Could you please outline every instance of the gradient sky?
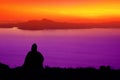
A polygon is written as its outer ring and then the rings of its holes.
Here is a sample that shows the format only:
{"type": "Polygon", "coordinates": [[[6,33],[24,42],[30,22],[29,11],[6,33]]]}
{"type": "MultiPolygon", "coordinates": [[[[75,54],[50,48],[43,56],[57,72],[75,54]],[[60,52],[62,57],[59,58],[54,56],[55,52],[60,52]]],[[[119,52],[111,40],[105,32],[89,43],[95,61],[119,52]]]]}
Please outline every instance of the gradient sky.
{"type": "Polygon", "coordinates": [[[0,0],[0,21],[19,21],[35,19],[39,19],[46,18],[54,20],[65,21],[72,21],[77,22],[81,21],[84,22],[88,21],[88,22],[92,21],[96,22],[103,21],[120,21],[120,1],[118,0],[0,0]]]}

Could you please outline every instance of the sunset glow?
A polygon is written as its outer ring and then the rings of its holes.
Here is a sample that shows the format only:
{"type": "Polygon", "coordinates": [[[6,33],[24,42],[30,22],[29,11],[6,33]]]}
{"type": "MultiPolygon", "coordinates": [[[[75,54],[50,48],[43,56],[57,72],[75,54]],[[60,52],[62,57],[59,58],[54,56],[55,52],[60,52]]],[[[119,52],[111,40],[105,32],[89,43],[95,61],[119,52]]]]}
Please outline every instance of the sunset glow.
{"type": "Polygon", "coordinates": [[[35,19],[39,19],[46,18],[54,20],[65,21],[99,21],[105,21],[112,20],[112,21],[116,20],[120,20],[120,1],[116,0],[83,0],[62,0],[58,1],[54,0],[33,0],[35,1],[29,0],[18,0],[20,1],[12,0],[5,0],[0,2],[0,12],[1,10],[0,17],[0,21],[6,21],[4,20],[13,21],[19,21],[35,19]]]}
{"type": "MultiPolygon", "coordinates": [[[[72,74],[77,77],[69,78],[75,80],[84,78],[84,74],[81,78],[78,74],[80,70],[80,75],[85,73],[85,76],[88,74],[88,77],[85,78],[91,78],[91,80],[98,79],[97,77],[105,76],[109,71],[113,76],[114,69],[116,69],[115,71],[120,73],[120,16],[120,0],[0,0],[0,73],[3,72],[0,76],[7,78],[11,78],[18,77],[23,80],[25,80],[21,77],[25,77],[26,80],[30,80],[26,78],[28,77],[37,79],[42,79],[47,80],[47,75],[49,79],[52,75],[54,77],[55,72],[55,78],[49,80],[56,80],[60,77],[61,80],[70,79],[66,78],[72,74]],[[61,72],[64,77],[64,71],[67,77],[64,79],[61,78],[61,72]],[[6,72],[8,72],[12,76],[6,77],[6,72]],[[59,76],[57,76],[55,70],[60,72],[59,76]],[[38,74],[43,75],[39,77],[37,78],[38,74]],[[74,73],[74,69],[78,73],[76,74],[74,73]],[[100,73],[96,74],[97,71],[100,71],[100,73]],[[68,74],[71,69],[70,75],[68,74]],[[91,75],[93,75],[93,79],[92,79],[91,75]],[[30,76],[28,75],[31,71],[30,76]],[[51,75],[45,73],[47,72],[51,75]],[[66,69],[69,72],[67,73],[66,69]],[[60,67],[61,71],[59,71],[60,67]],[[2,75],[5,74],[5,76],[2,75]]],[[[108,80],[111,78],[104,78],[108,80]]],[[[116,73],[115,77],[116,79],[116,75],[118,76],[116,73]]],[[[112,77],[111,75],[112,79],[115,79],[112,77]]],[[[99,79],[103,80],[102,78],[99,79]]],[[[15,79],[8,79],[13,80],[15,79]]]]}

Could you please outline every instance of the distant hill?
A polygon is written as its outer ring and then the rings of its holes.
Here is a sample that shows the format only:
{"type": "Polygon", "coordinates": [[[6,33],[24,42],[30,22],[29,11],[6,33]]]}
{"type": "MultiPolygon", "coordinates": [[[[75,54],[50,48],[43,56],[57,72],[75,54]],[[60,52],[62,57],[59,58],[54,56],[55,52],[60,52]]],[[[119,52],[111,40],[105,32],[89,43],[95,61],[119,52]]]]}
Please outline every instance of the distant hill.
{"type": "Polygon", "coordinates": [[[52,29],[82,29],[97,28],[120,28],[120,22],[111,22],[97,23],[72,23],[62,22],[58,22],[46,19],[41,19],[43,20],[31,20],[26,22],[22,22],[18,23],[20,22],[16,23],[0,23],[0,28],[7,28],[18,27],[19,29],[28,30],[37,30],[52,29]]]}

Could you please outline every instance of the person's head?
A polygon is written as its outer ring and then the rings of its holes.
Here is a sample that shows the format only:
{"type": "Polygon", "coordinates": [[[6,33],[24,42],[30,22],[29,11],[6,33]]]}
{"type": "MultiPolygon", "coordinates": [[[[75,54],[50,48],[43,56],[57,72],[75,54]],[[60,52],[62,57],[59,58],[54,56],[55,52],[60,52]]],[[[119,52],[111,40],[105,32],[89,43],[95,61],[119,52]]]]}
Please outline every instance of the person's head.
{"type": "Polygon", "coordinates": [[[32,51],[37,51],[37,45],[38,44],[34,43],[31,48],[32,51]]]}

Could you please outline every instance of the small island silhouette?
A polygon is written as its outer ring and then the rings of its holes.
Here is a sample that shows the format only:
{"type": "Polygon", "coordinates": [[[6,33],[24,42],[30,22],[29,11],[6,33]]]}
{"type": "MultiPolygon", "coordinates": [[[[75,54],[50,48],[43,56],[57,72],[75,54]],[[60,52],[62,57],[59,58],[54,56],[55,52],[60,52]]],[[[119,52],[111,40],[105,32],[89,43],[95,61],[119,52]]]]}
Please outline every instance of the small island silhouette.
{"type": "Polygon", "coordinates": [[[91,68],[92,67],[84,68],[66,68],[52,67],[48,67],[50,66],[43,67],[44,58],[42,54],[42,53],[37,50],[37,44],[34,43],[31,48],[31,51],[27,52],[29,53],[27,54],[24,62],[23,65],[15,68],[11,68],[7,65],[2,63],[0,63],[0,80],[120,80],[120,69],[116,70],[115,69],[111,69],[111,67],[109,66],[100,66],[100,68],[99,69],[91,68]]]}
{"type": "Polygon", "coordinates": [[[39,20],[31,20],[24,22],[19,22],[13,23],[15,22],[11,23],[13,22],[9,23],[0,23],[0,28],[12,28],[17,27],[18,29],[27,30],[47,30],[62,29],[85,29],[100,28],[118,28],[119,30],[120,26],[120,21],[112,21],[108,22],[94,23],[86,23],[88,22],[85,23],[81,22],[77,23],[69,22],[59,22],[47,19],[43,19],[39,20]]]}

